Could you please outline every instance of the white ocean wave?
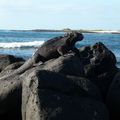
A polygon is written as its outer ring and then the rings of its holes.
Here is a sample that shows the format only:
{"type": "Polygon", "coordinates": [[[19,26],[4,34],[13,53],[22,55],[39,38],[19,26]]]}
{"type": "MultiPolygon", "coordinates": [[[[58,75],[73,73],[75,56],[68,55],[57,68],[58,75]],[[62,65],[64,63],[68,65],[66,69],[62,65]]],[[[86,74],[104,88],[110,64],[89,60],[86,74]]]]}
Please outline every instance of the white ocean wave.
{"type": "Polygon", "coordinates": [[[3,49],[10,48],[26,48],[33,47],[37,47],[43,44],[45,42],[43,41],[34,41],[30,42],[10,42],[4,43],[0,43],[0,48],[5,48],[3,49]]]}

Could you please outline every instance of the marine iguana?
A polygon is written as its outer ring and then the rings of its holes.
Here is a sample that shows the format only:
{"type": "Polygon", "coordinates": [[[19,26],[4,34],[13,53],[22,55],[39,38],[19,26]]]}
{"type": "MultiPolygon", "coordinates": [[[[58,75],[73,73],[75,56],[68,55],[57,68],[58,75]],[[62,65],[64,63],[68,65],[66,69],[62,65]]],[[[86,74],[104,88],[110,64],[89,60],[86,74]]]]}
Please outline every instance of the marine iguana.
{"type": "Polygon", "coordinates": [[[72,50],[70,51],[75,51],[76,53],[77,49],[75,46],[75,44],[77,41],[81,41],[83,39],[83,35],[80,33],[76,32],[72,32],[70,33],[69,33],[62,37],[63,36],[57,37],[56,37],[47,41],[40,47],[38,49],[35,53],[34,56],[35,62],[41,61],[44,62],[50,59],[59,57],[60,56],[65,54],[69,51],[72,50]]]}
{"type": "MultiPolygon", "coordinates": [[[[58,37],[56,37],[47,41],[41,46],[40,46],[32,57],[33,58],[31,58],[28,60],[19,68],[14,72],[10,75],[19,74],[23,73],[26,70],[32,67],[33,67],[33,65],[41,61],[44,62],[50,59],[59,57],[60,56],[65,54],[71,50],[72,51],[78,54],[79,52],[79,50],[75,47],[75,43],[78,41],[84,40],[82,39],[84,38],[82,34],[78,32],[70,32],[72,33],[67,33],[66,35],[58,37]]],[[[10,76],[9,74],[8,76],[10,76]]]]}

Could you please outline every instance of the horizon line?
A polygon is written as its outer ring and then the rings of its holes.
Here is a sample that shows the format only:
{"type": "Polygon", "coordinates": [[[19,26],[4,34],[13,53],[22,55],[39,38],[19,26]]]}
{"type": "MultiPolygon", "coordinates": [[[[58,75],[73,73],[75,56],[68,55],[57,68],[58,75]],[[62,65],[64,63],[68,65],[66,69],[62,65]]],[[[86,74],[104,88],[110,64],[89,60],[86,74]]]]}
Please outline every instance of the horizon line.
{"type": "Polygon", "coordinates": [[[74,29],[66,28],[60,29],[56,29],[42,28],[35,28],[33,29],[0,29],[0,30],[4,30],[8,31],[6,30],[11,31],[31,31],[32,30],[34,31],[37,30],[35,31],[39,30],[37,31],[42,30],[40,31],[44,30],[42,31],[47,30],[53,31],[51,30],[55,31],[53,30],[60,31],[120,31],[120,29],[115,30],[111,29],[98,29],[100,28],[96,29],[74,29]]]}

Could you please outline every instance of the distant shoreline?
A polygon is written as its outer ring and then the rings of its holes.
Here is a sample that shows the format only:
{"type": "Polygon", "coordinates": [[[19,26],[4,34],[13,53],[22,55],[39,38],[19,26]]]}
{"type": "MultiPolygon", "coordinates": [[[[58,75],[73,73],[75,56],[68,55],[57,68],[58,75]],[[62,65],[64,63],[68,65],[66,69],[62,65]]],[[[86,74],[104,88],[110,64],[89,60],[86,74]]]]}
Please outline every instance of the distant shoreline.
{"type": "Polygon", "coordinates": [[[120,34],[120,30],[73,30],[69,29],[57,30],[43,29],[35,29],[31,30],[3,30],[6,31],[21,31],[25,32],[29,31],[38,32],[68,32],[75,31],[83,33],[94,33],[107,34],[120,34]]]}
{"type": "Polygon", "coordinates": [[[115,30],[117,31],[113,30],[115,31],[111,30],[72,30],[68,29],[58,30],[47,30],[37,29],[35,30],[31,30],[29,31],[42,32],[66,32],[77,31],[83,33],[103,33],[107,34],[105,33],[112,34],[120,34],[120,31],[115,30]]]}

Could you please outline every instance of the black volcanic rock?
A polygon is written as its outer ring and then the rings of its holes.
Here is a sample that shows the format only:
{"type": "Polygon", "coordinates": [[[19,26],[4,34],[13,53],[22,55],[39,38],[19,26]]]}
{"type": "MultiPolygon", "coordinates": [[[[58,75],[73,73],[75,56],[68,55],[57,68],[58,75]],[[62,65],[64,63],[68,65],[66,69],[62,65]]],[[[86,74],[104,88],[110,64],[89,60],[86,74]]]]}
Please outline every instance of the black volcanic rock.
{"type": "MultiPolygon", "coordinates": [[[[93,93],[98,92],[96,91],[96,87],[90,88],[90,89],[88,88],[94,86],[86,80],[82,79],[76,79],[72,78],[71,77],[72,81],[62,76],[55,73],[55,74],[51,72],[45,71],[33,71],[31,74],[27,75],[26,79],[23,82],[22,101],[22,119],[25,120],[52,120],[71,120],[75,119],[86,120],[109,120],[109,117],[108,112],[104,104],[100,102],[95,100],[93,96],[93,99],[88,91],[91,89],[92,90],[93,88],[93,93]],[[84,84],[82,84],[82,81],[84,81],[84,84]],[[87,85],[91,85],[89,87],[87,85]]],[[[24,77],[24,76],[25,75],[21,76],[24,77]]]]}
{"type": "Polygon", "coordinates": [[[101,42],[97,43],[91,46],[86,46],[80,49],[80,52],[81,58],[83,62],[82,62],[84,65],[84,72],[85,76],[89,79],[100,88],[103,95],[103,97],[105,97],[110,84],[112,82],[113,78],[117,72],[119,70],[116,67],[116,59],[115,55],[102,43],[101,42]]]}
{"type": "Polygon", "coordinates": [[[22,92],[21,94],[22,90],[21,81],[18,75],[14,76],[12,76],[8,78],[0,80],[0,119],[3,120],[14,120],[18,119],[16,120],[21,120],[21,96],[22,92]]]}
{"type": "Polygon", "coordinates": [[[54,90],[60,92],[64,94],[76,96],[80,96],[93,98],[99,100],[101,100],[101,93],[97,87],[89,80],[85,78],[81,77],[73,76],[67,76],[63,74],[53,72],[44,70],[37,70],[37,68],[34,69],[26,72],[22,75],[23,82],[24,84],[28,84],[26,83],[32,79],[30,78],[34,78],[36,79],[34,80],[39,82],[39,88],[42,89],[47,89],[54,90]]]}
{"type": "Polygon", "coordinates": [[[120,118],[120,71],[119,71],[114,78],[113,81],[110,86],[109,89],[106,100],[106,103],[110,113],[110,117],[111,119],[109,120],[119,120],[120,118]]]}
{"type": "Polygon", "coordinates": [[[114,54],[102,43],[97,43],[91,46],[85,46],[81,48],[79,52],[76,52],[70,49],[66,54],[55,57],[51,57],[47,61],[41,62],[39,58],[35,59],[35,55],[30,59],[24,63],[23,59],[19,59],[13,56],[5,55],[0,55],[0,71],[1,69],[0,78],[0,120],[7,120],[9,119],[14,120],[73,120],[109,120],[109,116],[108,109],[110,113],[110,119],[113,120],[119,118],[120,108],[119,99],[119,87],[120,73],[116,74],[118,72],[118,68],[116,68],[116,59],[114,54]],[[38,63],[34,61],[38,59],[38,63]],[[114,78],[115,74],[117,76],[114,78]]]}
{"type": "Polygon", "coordinates": [[[84,67],[82,62],[78,56],[73,53],[68,53],[70,54],[66,54],[63,56],[58,57],[60,58],[50,60],[46,62],[42,65],[41,64],[40,69],[52,71],[57,73],[61,73],[67,75],[80,76],[84,76],[84,69],[83,69],[84,67]]]}
{"type": "Polygon", "coordinates": [[[11,74],[12,73],[17,69],[24,64],[24,60],[23,62],[16,62],[11,64],[6,67],[4,67],[6,68],[2,70],[0,74],[0,77],[5,76],[7,74],[11,74]]]}
{"type": "Polygon", "coordinates": [[[4,68],[11,64],[17,62],[22,62],[26,61],[22,58],[16,57],[12,55],[0,55],[0,71],[3,71],[1,70],[6,69],[4,68]]]}

